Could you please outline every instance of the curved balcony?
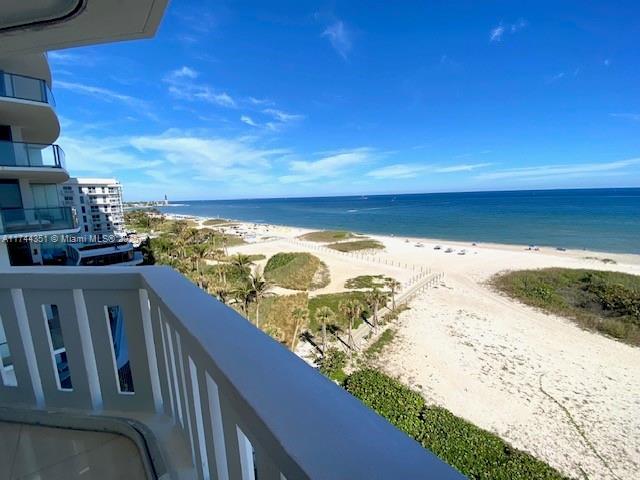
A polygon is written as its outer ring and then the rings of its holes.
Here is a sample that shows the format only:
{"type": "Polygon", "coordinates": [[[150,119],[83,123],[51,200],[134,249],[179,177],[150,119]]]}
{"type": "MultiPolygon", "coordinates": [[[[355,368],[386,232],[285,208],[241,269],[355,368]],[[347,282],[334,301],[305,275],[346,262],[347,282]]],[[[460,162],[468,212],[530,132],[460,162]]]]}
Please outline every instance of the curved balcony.
{"type": "Polygon", "coordinates": [[[49,207],[47,208],[32,208],[28,209],[20,208],[12,208],[0,209],[0,236],[9,236],[34,235],[58,233],[72,233],[78,231],[77,220],[73,207],[49,207]]]}
{"type": "Polygon", "coordinates": [[[0,79],[0,96],[23,100],[45,103],[55,107],[55,101],[52,93],[46,82],[42,79],[35,78],[6,72],[2,72],[0,79]]]}
{"type": "Polygon", "coordinates": [[[24,176],[34,180],[56,183],[61,183],[68,180],[69,176],[65,168],[65,155],[63,150],[57,145],[36,144],[20,142],[0,141],[0,178],[18,178],[24,176]]]}
{"type": "Polygon", "coordinates": [[[60,125],[54,110],[55,103],[54,98],[46,81],[42,79],[0,71],[0,116],[6,124],[23,127],[23,139],[29,142],[48,144],[53,142],[58,137],[60,130],[60,125]]]}

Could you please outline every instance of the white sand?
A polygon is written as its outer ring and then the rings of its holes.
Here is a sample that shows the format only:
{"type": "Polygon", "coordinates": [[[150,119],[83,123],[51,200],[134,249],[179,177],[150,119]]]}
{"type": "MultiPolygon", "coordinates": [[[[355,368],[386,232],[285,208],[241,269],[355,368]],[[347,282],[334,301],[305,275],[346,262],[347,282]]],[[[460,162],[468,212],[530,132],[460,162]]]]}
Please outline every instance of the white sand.
{"type": "MultiPolygon", "coordinates": [[[[342,290],[345,279],[364,274],[386,274],[405,282],[412,274],[412,265],[445,272],[445,281],[412,302],[411,309],[401,314],[398,326],[399,339],[379,362],[386,370],[421,390],[427,399],[497,434],[514,445],[531,453],[573,477],[580,477],[583,470],[591,479],[640,478],[640,350],[600,335],[584,331],[566,320],[545,314],[501,296],[484,284],[495,273],[510,269],[558,267],[604,269],[640,274],[640,256],[574,251],[559,252],[549,247],[527,252],[523,246],[485,245],[473,246],[469,243],[372,236],[385,244],[385,252],[377,254],[375,258],[409,264],[406,269],[343,257],[310,249],[331,268],[332,283],[322,293],[342,290]],[[586,437],[585,441],[562,408],[540,390],[540,381],[545,390],[566,408],[586,437]],[[609,258],[618,262],[610,265],[584,257],[609,258]],[[603,460],[589,447],[587,441],[591,443],[603,460]],[[447,247],[453,248],[456,252],[444,253],[447,247]],[[434,245],[442,245],[442,250],[434,250],[434,245]],[[462,249],[467,250],[465,255],[456,254],[462,249]],[[604,462],[612,468],[615,475],[609,471],[604,462]]],[[[304,251],[288,240],[309,230],[288,227],[241,225],[257,243],[231,249],[238,252],[271,254],[281,251],[304,251]],[[278,238],[265,243],[259,241],[267,237],[278,238]]]]}

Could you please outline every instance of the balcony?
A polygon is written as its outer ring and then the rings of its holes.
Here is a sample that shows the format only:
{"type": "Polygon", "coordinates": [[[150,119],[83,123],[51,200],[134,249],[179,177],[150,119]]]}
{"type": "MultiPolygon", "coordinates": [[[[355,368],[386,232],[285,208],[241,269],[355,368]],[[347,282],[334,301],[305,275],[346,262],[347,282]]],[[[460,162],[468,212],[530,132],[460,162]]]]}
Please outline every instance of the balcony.
{"type": "Polygon", "coordinates": [[[55,100],[48,85],[44,80],[26,76],[4,72],[0,72],[0,97],[3,97],[45,103],[55,107],[55,100]]]}
{"type": "Polygon", "coordinates": [[[60,133],[60,125],[54,110],[55,102],[46,80],[0,71],[0,116],[5,124],[18,126],[22,127],[23,140],[29,142],[47,144],[53,143],[60,133]]]}
{"type": "Polygon", "coordinates": [[[29,209],[13,208],[0,209],[0,235],[7,236],[18,235],[25,235],[49,233],[71,233],[77,231],[78,226],[74,209],[71,207],[50,207],[48,208],[33,208],[29,209]]]}
{"type": "Polygon", "coordinates": [[[0,141],[0,178],[14,178],[25,176],[33,180],[54,183],[62,183],[70,177],[65,169],[65,160],[64,151],[57,145],[50,145],[18,142],[0,141]]]}
{"type": "Polygon", "coordinates": [[[0,371],[0,412],[16,421],[68,428],[96,429],[129,435],[152,465],[150,478],[207,478],[255,480],[310,479],[412,479],[423,478],[458,479],[462,476],[230,309],[167,267],[57,267],[39,268],[25,267],[0,274],[0,313],[8,347],[0,371]]]}

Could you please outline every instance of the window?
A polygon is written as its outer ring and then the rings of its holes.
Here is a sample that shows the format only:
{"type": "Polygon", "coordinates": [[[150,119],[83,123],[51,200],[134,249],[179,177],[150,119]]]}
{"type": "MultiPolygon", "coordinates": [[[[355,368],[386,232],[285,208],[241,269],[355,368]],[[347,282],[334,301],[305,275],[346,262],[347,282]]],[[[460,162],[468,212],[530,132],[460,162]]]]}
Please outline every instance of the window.
{"type": "Polygon", "coordinates": [[[86,225],[84,225],[84,231],[87,232],[88,232],[88,226],[86,225]]]}
{"type": "Polygon", "coordinates": [[[80,203],[82,204],[86,203],[84,201],[84,197],[82,196],[80,196],[80,203]]]}
{"type": "Polygon", "coordinates": [[[87,223],[87,217],[85,216],[83,216],[83,223],[87,223]]]}
{"type": "Polygon", "coordinates": [[[83,214],[86,213],[86,208],[87,207],[83,206],[81,208],[83,214]]]}

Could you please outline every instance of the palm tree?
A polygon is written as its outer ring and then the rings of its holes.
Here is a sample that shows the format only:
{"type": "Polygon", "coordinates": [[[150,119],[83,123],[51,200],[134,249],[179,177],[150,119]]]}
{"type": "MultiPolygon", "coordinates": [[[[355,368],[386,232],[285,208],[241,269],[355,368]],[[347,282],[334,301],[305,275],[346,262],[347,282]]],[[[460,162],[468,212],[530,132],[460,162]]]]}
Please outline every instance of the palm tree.
{"type": "Polygon", "coordinates": [[[237,303],[240,303],[241,308],[246,318],[248,318],[248,307],[253,297],[253,292],[250,285],[246,282],[244,282],[234,290],[234,296],[237,303]]]}
{"type": "Polygon", "coordinates": [[[226,285],[226,284],[216,283],[209,286],[208,291],[216,296],[221,303],[227,304],[229,293],[230,293],[226,285]]]}
{"type": "Polygon", "coordinates": [[[363,309],[361,302],[356,299],[351,299],[339,303],[339,309],[348,320],[348,335],[347,344],[350,350],[349,354],[351,357],[351,351],[355,349],[355,344],[352,333],[354,323],[356,319],[360,318],[362,313],[363,309]]]}
{"type": "Polygon", "coordinates": [[[326,330],[327,324],[335,319],[335,314],[333,310],[327,306],[321,306],[315,313],[315,318],[322,326],[322,353],[324,357],[326,351],[327,345],[327,341],[326,330]]]}
{"type": "Polygon", "coordinates": [[[195,244],[192,248],[193,256],[195,264],[197,274],[200,275],[200,265],[203,260],[206,256],[208,251],[208,246],[205,244],[195,244]]]}
{"type": "Polygon", "coordinates": [[[291,351],[295,351],[296,346],[299,332],[304,324],[308,318],[308,310],[305,308],[297,308],[292,311],[292,316],[295,322],[294,330],[291,342],[291,351]]]}
{"type": "Polygon", "coordinates": [[[377,288],[375,288],[367,293],[366,297],[367,301],[371,308],[373,313],[372,317],[373,321],[373,327],[374,331],[378,329],[378,312],[380,307],[386,299],[386,295],[377,288]]]}
{"type": "Polygon", "coordinates": [[[399,290],[401,286],[400,282],[399,282],[393,278],[389,277],[388,276],[385,280],[385,284],[390,291],[392,298],[392,310],[396,310],[396,294],[398,290],[399,290]]]}
{"type": "Polygon", "coordinates": [[[248,281],[252,293],[252,297],[256,304],[256,327],[260,328],[259,326],[260,304],[261,300],[270,294],[269,290],[272,288],[272,284],[264,278],[261,269],[258,268],[254,273],[250,274],[248,281]]]}
{"type": "Polygon", "coordinates": [[[241,253],[237,253],[236,255],[232,257],[232,261],[231,262],[234,267],[241,272],[245,272],[248,267],[252,264],[251,258],[247,255],[241,253]]]}

